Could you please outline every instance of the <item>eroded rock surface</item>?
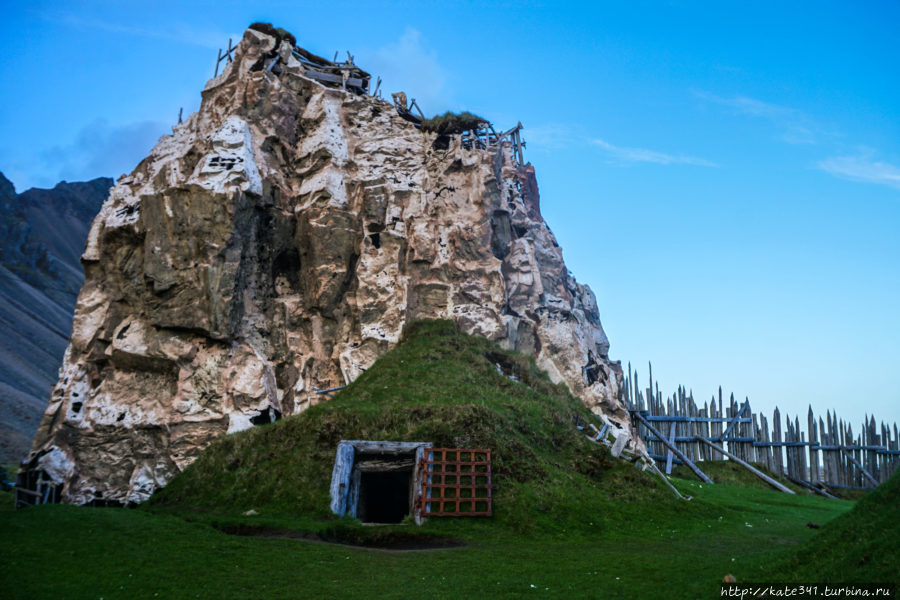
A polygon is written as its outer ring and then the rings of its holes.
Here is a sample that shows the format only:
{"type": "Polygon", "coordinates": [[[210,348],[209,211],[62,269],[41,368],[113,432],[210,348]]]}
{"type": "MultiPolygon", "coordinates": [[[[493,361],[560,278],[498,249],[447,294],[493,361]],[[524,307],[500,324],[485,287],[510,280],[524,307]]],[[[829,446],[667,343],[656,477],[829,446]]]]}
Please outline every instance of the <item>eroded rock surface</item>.
{"type": "Polygon", "coordinates": [[[452,318],[466,331],[532,354],[556,382],[563,382],[591,408],[627,425],[621,401],[621,368],[607,359],[608,346],[593,293],[567,271],[560,248],[541,216],[534,168],[517,164],[508,145],[467,151],[458,135],[435,144],[436,135],[421,132],[382,100],[331,88],[304,76],[304,67],[292,57],[290,43],[248,29],[231,64],[203,89],[201,110],[164,137],[133,173],[120,179],[93,224],[83,257],[86,275],[65,360],[30,456],[31,470],[57,483],[66,502],[140,502],[187,465],[216,437],[299,412],[325,398],[314,391],[349,383],[398,341],[405,322],[422,318],[452,318]],[[275,54],[282,58],[278,70],[263,68],[275,54]]]}

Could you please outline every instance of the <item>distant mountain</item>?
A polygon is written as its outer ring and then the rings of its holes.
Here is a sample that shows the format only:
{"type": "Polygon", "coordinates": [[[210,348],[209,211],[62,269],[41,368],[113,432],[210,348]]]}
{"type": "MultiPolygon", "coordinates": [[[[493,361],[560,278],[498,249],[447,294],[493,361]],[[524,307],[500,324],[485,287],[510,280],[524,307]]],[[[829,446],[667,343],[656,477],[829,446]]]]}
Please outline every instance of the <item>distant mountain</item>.
{"type": "Polygon", "coordinates": [[[48,401],[51,388],[56,381],[71,329],[74,307],[83,277],[80,259],[92,220],[107,197],[113,182],[111,178],[98,178],[87,182],[59,183],[52,189],[30,189],[17,195],[13,184],[0,172],[0,462],[14,462],[24,458],[48,401]]]}

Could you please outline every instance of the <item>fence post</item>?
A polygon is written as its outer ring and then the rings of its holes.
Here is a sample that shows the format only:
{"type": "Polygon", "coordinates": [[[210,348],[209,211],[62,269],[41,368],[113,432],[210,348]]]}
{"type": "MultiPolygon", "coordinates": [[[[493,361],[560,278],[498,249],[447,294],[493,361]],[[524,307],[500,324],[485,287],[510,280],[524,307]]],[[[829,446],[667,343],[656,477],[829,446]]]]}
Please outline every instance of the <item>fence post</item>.
{"type": "Polygon", "coordinates": [[[820,481],[818,449],[815,447],[819,444],[817,434],[815,417],[811,405],[809,405],[808,416],[808,440],[810,445],[808,446],[810,471],[808,481],[813,483],[820,481]]]}
{"type": "MultiPolygon", "coordinates": [[[[675,445],[676,429],[676,422],[671,420],[668,435],[669,443],[673,446],[675,445]]],[[[671,449],[668,449],[666,455],[666,463],[665,472],[667,475],[671,474],[673,458],[673,453],[671,449]]]]}
{"type": "Polygon", "coordinates": [[[765,464],[769,471],[774,473],[772,455],[772,449],[770,444],[770,440],[768,422],[765,416],[761,412],[759,416],[760,422],[761,434],[761,438],[764,443],[763,449],[765,452],[765,464]]]}
{"type": "Polygon", "coordinates": [[[776,407],[773,414],[773,442],[778,445],[773,446],[773,452],[775,473],[780,475],[784,473],[783,465],[782,448],[781,444],[782,440],[781,421],[780,412],[778,408],[776,407]]]}
{"type": "Polygon", "coordinates": [[[787,466],[786,472],[788,476],[796,478],[797,467],[796,452],[796,446],[793,444],[797,441],[797,433],[793,423],[789,417],[789,415],[785,415],[786,426],[785,445],[785,455],[787,466]]]}
{"type": "MultiPolygon", "coordinates": [[[[752,408],[750,404],[749,397],[745,397],[745,407],[743,417],[748,419],[748,422],[742,424],[742,437],[747,438],[755,439],[754,433],[754,420],[752,408]]],[[[745,458],[744,459],[748,462],[756,462],[756,453],[753,441],[743,442],[745,458]]]]}
{"type": "Polygon", "coordinates": [[[864,428],[868,432],[866,437],[869,441],[865,444],[867,447],[863,452],[865,458],[863,462],[869,472],[875,476],[876,480],[880,483],[877,472],[877,454],[873,447],[881,445],[873,415],[864,428]]]}

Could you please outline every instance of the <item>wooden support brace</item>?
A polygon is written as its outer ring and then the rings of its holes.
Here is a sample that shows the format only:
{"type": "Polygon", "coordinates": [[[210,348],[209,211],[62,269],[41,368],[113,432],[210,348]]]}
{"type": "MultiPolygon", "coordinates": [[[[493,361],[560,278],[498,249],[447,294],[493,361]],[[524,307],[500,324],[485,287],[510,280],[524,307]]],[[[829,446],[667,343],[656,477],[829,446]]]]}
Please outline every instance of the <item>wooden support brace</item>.
{"type": "Polygon", "coordinates": [[[422,120],[424,121],[425,117],[423,113],[417,103],[415,99],[412,99],[411,103],[410,104],[410,112],[413,107],[414,107],[419,114],[422,120]]]}
{"type": "Polygon", "coordinates": [[[608,424],[604,424],[603,428],[599,431],[592,423],[591,426],[597,433],[596,437],[593,439],[596,441],[603,441],[603,437],[609,428],[608,424]]]}
{"type": "Polygon", "coordinates": [[[498,135],[496,135],[498,141],[502,140],[513,134],[522,128],[520,121],[517,125],[506,131],[505,131],[498,135]]]}
{"type": "Polygon", "coordinates": [[[833,499],[840,499],[825,490],[815,486],[808,482],[790,477],[787,478],[796,484],[809,490],[813,492],[824,496],[833,499]]]}
{"type": "Polygon", "coordinates": [[[863,475],[873,483],[873,485],[877,487],[879,484],[877,480],[865,469],[853,455],[842,448],[841,451],[863,474],[863,475]]]}
{"type": "Polygon", "coordinates": [[[755,475],[780,491],[790,494],[796,493],[783,485],[734,455],[713,443],[701,437],[697,437],[696,439],[748,469],[755,475]]]}
{"type": "Polygon", "coordinates": [[[651,433],[657,436],[665,446],[671,449],[675,456],[684,462],[691,470],[696,475],[703,481],[709,484],[715,483],[707,476],[689,459],[679,450],[673,445],[669,444],[662,434],[651,425],[641,413],[635,413],[635,415],[651,433]]]}
{"type": "Polygon", "coordinates": [[[524,161],[520,131],[522,127],[521,123],[519,122],[516,129],[514,133],[516,141],[516,147],[519,161],[519,165],[524,165],[524,161]]]}
{"type": "Polygon", "coordinates": [[[733,428],[736,426],[739,420],[749,405],[749,402],[745,401],[741,408],[734,416],[726,429],[723,433],[719,438],[719,442],[720,441],[728,436],[733,428]]]}
{"type": "Polygon", "coordinates": [[[663,481],[679,498],[684,500],[689,499],[684,497],[674,486],[662,472],[658,468],[655,464],[655,461],[651,460],[649,464],[656,474],[658,474],[663,481]]]}
{"type": "Polygon", "coordinates": [[[321,390],[314,388],[313,387],[313,391],[317,394],[329,394],[343,389],[347,386],[339,386],[335,387],[321,390]]]}

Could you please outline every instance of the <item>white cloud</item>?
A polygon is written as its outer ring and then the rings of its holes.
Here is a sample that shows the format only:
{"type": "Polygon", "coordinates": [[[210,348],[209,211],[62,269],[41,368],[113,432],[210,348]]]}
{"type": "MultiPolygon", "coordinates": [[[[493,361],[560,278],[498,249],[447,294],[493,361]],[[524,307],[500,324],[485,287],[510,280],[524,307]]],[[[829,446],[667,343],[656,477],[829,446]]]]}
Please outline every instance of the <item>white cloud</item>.
{"type": "Polygon", "coordinates": [[[601,148],[611,157],[623,163],[651,163],[664,165],[681,164],[710,167],[718,167],[719,165],[705,159],[683,155],[672,155],[641,148],[616,146],[601,139],[595,139],[590,142],[601,148]]]}
{"type": "Polygon", "coordinates": [[[818,168],[834,176],[850,180],[877,184],[900,189],[900,167],[890,164],[871,159],[866,156],[843,156],[824,159],[817,164],[818,168]]]}
{"type": "Polygon", "coordinates": [[[813,119],[801,111],[788,107],[779,105],[744,96],[722,97],[701,90],[693,90],[693,94],[701,99],[730,108],[737,114],[761,118],[769,121],[782,131],[779,137],[782,141],[793,144],[814,144],[822,133],[822,128],[815,123],[813,119]]]}
{"type": "Polygon", "coordinates": [[[442,111],[450,106],[446,85],[447,77],[445,69],[439,64],[437,54],[426,46],[419,31],[408,27],[403,35],[396,41],[375,51],[370,55],[363,57],[357,62],[364,64],[375,80],[379,75],[383,79],[381,90],[384,96],[389,99],[392,92],[404,91],[410,99],[414,98],[427,117],[442,111]]]}

